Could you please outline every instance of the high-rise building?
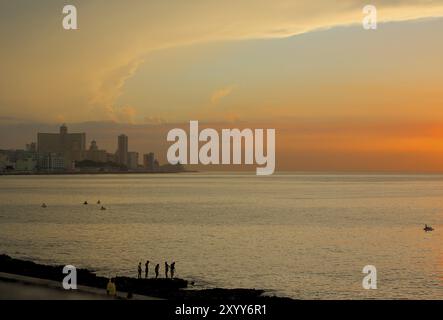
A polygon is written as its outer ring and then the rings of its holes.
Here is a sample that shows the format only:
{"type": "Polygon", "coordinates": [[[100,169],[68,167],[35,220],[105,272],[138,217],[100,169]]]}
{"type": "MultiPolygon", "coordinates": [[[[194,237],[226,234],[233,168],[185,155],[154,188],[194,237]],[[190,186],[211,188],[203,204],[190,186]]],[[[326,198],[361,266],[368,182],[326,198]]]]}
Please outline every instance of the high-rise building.
{"type": "Polygon", "coordinates": [[[118,163],[123,165],[128,166],[128,138],[126,135],[122,134],[123,135],[118,136],[118,144],[117,157],[118,163]]]}
{"type": "Polygon", "coordinates": [[[144,168],[150,171],[154,171],[156,168],[155,161],[155,157],[154,153],[147,153],[149,154],[145,154],[143,158],[143,162],[144,168]]]}
{"type": "MultiPolygon", "coordinates": [[[[86,145],[86,133],[68,133],[68,129],[66,125],[61,125],[59,133],[38,133],[37,151],[40,157],[44,157],[48,154],[58,154],[63,157],[66,168],[70,168],[73,161],[79,161],[84,160],[86,145]]],[[[57,159],[58,164],[62,162],[57,159]]]]}
{"type": "Polygon", "coordinates": [[[137,169],[138,167],[139,157],[139,153],[135,152],[128,152],[128,160],[127,167],[130,169],[137,169]]]}

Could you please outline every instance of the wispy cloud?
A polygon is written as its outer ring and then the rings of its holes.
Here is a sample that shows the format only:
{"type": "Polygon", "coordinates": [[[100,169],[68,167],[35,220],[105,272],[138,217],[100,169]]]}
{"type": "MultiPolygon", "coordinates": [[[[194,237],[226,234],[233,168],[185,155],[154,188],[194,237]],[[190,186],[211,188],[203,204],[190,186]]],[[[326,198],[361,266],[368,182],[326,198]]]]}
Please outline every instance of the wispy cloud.
{"type": "Polygon", "coordinates": [[[218,89],[212,93],[211,99],[211,103],[214,105],[216,105],[224,98],[228,96],[232,93],[233,89],[233,87],[231,86],[227,86],[229,87],[226,87],[218,89]]]}
{"type": "Polygon", "coordinates": [[[138,68],[143,62],[143,59],[134,59],[126,63],[124,63],[107,71],[103,72],[102,78],[100,78],[97,84],[90,102],[93,105],[106,106],[113,105],[117,99],[122,94],[124,85],[126,81],[134,75],[138,68]]]}
{"type": "Polygon", "coordinates": [[[147,124],[151,124],[155,125],[162,124],[166,124],[167,122],[166,120],[160,117],[151,116],[148,116],[144,117],[144,122],[147,124]]]}
{"type": "Polygon", "coordinates": [[[108,106],[107,108],[106,106],[107,115],[109,120],[119,123],[125,123],[134,124],[135,122],[135,117],[137,113],[136,109],[130,106],[116,107],[108,106]]]}

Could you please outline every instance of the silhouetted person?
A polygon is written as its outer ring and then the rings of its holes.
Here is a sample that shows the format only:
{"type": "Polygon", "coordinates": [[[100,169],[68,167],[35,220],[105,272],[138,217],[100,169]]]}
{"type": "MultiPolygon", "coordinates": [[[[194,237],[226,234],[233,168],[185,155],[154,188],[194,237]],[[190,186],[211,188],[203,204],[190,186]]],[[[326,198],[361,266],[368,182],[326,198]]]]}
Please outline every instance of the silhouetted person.
{"type": "Polygon", "coordinates": [[[43,208],[47,208],[47,207],[46,203],[43,203],[41,207],[43,208]]]}
{"type": "Polygon", "coordinates": [[[99,200],[98,199],[97,204],[101,204],[101,201],[99,200]]]}
{"type": "Polygon", "coordinates": [[[138,269],[138,279],[141,279],[142,268],[141,263],[142,262],[139,262],[138,269]]]}
{"type": "Polygon", "coordinates": [[[110,295],[111,288],[112,284],[111,282],[111,278],[109,278],[108,281],[106,289],[107,295],[110,295]]]}
{"type": "Polygon", "coordinates": [[[150,261],[148,259],[145,264],[145,278],[148,278],[149,265],[150,261]]]}
{"type": "Polygon", "coordinates": [[[155,268],[155,273],[156,277],[155,278],[157,279],[159,275],[159,269],[160,267],[158,263],[155,268]]]}
{"type": "Polygon", "coordinates": [[[110,279],[109,280],[109,281],[107,285],[107,295],[112,296],[116,296],[116,286],[113,278],[112,278],[110,279]]]}
{"type": "Polygon", "coordinates": [[[168,278],[169,266],[167,262],[165,262],[165,278],[168,278]]]}
{"type": "Polygon", "coordinates": [[[175,269],[175,262],[172,262],[170,266],[171,279],[175,278],[174,277],[175,269]]]}

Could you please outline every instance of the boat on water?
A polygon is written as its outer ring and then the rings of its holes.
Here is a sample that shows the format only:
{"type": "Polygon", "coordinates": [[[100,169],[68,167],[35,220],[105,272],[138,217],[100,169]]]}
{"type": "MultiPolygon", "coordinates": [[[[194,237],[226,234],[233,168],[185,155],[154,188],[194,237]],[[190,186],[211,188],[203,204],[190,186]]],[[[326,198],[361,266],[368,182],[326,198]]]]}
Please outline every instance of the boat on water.
{"type": "Polygon", "coordinates": [[[47,206],[44,202],[41,206],[43,208],[47,208],[47,206]]]}
{"type": "Polygon", "coordinates": [[[433,229],[432,227],[427,225],[426,223],[425,226],[423,230],[426,232],[429,232],[434,231],[434,227],[433,229]]]}

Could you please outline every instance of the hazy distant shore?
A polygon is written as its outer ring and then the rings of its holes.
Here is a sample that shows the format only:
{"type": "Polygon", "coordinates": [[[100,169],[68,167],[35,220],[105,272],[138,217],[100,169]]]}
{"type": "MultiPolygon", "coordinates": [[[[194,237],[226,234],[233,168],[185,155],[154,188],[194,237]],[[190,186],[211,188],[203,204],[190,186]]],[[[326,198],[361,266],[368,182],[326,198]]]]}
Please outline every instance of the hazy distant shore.
{"type": "Polygon", "coordinates": [[[106,171],[102,172],[96,171],[92,171],[70,172],[69,171],[63,172],[0,172],[0,176],[36,176],[59,175],[108,175],[113,174],[111,175],[120,174],[167,174],[190,173],[196,173],[199,171],[190,171],[186,170],[186,171],[169,172],[165,171],[154,172],[146,171],[106,171]]]}
{"type": "MultiPolygon", "coordinates": [[[[171,279],[159,278],[139,279],[127,277],[121,277],[117,276],[115,280],[117,291],[124,292],[129,292],[132,294],[170,300],[203,301],[234,300],[234,301],[245,300],[256,300],[260,301],[279,300],[293,300],[288,298],[284,298],[264,296],[265,291],[257,289],[223,289],[219,288],[211,289],[202,289],[198,290],[189,288],[192,284],[183,279],[171,279]]],[[[62,271],[64,266],[60,265],[52,266],[39,264],[29,261],[13,258],[7,255],[0,254],[0,272],[13,275],[17,275],[29,277],[36,279],[37,287],[41,287],[41,292],[45,292],[47,286],[39,283],[38,279],[42,279],[56,281],[61,283],[66,275],[62,271]]],[[[101,289],[105,295],[108,279],[104,277],[98,276],[92,271],[85,269],[77,269],[77,279],[78,285],[101,289]]],[[[15,296],[20,295],[26,296],[26,292],[20,293],[20,290],[28,290],[26,286],[21,287],[17,285],[15,296]]],[[[2,297],[8,299],[8,292],[1,292],[2,297]]]]}

